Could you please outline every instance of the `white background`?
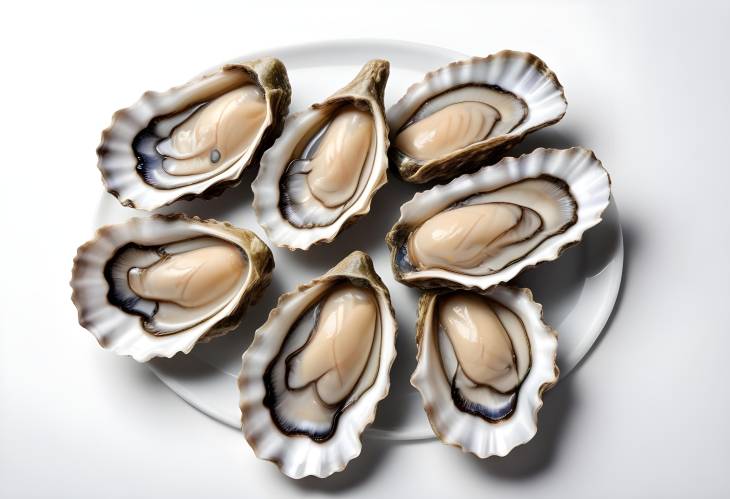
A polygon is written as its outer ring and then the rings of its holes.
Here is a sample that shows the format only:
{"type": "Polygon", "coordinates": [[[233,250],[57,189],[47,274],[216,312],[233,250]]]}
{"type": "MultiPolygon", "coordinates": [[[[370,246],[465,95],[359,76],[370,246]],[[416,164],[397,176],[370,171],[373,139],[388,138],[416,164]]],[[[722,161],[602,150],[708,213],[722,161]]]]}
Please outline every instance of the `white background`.
{"type": "Polygon", "coordinates": [[[730,487],[729,370],[728,283],[730,165],[727,158],[730,71],[727,67],[729,4],[657,2],[431,2],[238,2],[229,4],[210,1],[162,3],[125,1],[113,5],[21,2],[0,7],[1,98],[0,113],[2,235],[0,243],[0,497],[279,497],[294,496],[507,497],[726,496],[730,487]],[[396,444],[366,439],[363,455],[331,479],[293,481],[279,474],[274,465],[256,460],[238,433],[194,411],[136,362],[104,352],[77,323],[68,284],[75,248],[92,235],[91,224],[101,191],[94,149],[114,110],[131,104],[145,89],[165,89],[220,61],[265,48],[324,39],[355,37],[395,38],[438,45],[481,56],[505,48],[531,51],[542,57],[559,76],[570,102],[567,116],[554,130],[541,132],[545,146],[583,145],[594,149],[610,171],[621,212],[626,248],[625,277],[617,308],[602,339],[578,370],[547,394],[537,437],[504,459],[481,461],[438,443],[396,444]]]}

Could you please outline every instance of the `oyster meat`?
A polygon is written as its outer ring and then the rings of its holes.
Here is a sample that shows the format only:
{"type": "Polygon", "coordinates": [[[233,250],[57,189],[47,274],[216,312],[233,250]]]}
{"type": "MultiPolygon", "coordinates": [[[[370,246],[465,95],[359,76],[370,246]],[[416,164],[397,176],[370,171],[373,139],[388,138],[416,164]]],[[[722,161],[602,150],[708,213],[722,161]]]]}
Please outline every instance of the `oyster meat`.
{"type": "Polygon", "coordinates": [[[306,249],[314,243],[331,241],[340,230],[368,212],[372,196],[386,181],[388,138],[383,109],[383,94],[389,71],[388,61],[375,60],[367,63],[351,83],[321,103],[287,119],[281,137],[262,158],[260,171],[252,186],[254,193],[253,205],[260,223],[275,244],[293,249],[306,249]]]}
{"type": "Polygon", "coordinates": [[[455,445],[482,458],[494,455],[504,456],[514,447],[530,440],[537,430],[537,412],[542,405],[542,393],[557,382],[558,370],[556,365],[557,337],[555,332],[542,322],[542,307],[533,301],[530,290],[497,286],[486,292],[440,290],[424,294],[420,300],[417,329],[418,363],[411,380],[414,387],[420,392],[431,424],[437,436],[446,443],[455,445]]]}
{"type": "Polygon", "coordinates": [[[362,252],[354,252],[323,276],[282,297],[266,323],[257,331],[252,345],[244,354],[239,382],[241,398],[242,426],[245,437],[260,458],[276,462],[286,475],[296,478],[308,475],[327,476],[344,468],[348,462],[361,452],[360,434],[373,419],[378,402],[388,393],[390,367],[394,359],[396,326],[388,291],[374,271],[370,258],[362,252]]]}
{"type": "Polygon", "coordinates": [[[525,268],[546,260],[555,259],[564,248],[578,242],[584,231],[600,222],[602,212],[608,204],[610,195],[610,178],[591,151],[575,148],[567,150],[539,150],[519,158],[506,158],[498,164],[458,178],[449,183],[418,194],[401,208],[401,217],[387,236],[394,273],[397,279],[407,284],[422,287],[479,288],[483,289],[511,279],[525,268]]]}
{"type": "Polygon", "coordinates": [[[278,59],[267,58],[248,63],[228,64],[212,72],[163,93],[148,92],[133,106],[115,113],[111,127],[104,132],[98,149],[99,167],[108,190],[124,205],[150,210],[171,203],[180,198],[189,198],[201,195],[209,197],[236,183],[243,170],[258,158],[279,134],[288,108],[291,92],[285,67],[278,59]]]}
{"type": "Polygon", "coordinates": [[[169,357],[180,351],[187,353],[198,341],[206,341],[236,328],[248,303],[254,302],[269,283],[274,264],[273,258],[267,246],[251,232],[211,220],[205,221],[180,215],[166,216],[159,215],[149,218],[134,218],[123,224],[107,226],[100,229],[95,239],[79,248],[72,275],[73,300],[79,312],[79,322],[94,335],[102,346],[123,355],[130,355],[140,362],[159,356],[169,357]]]}
{"type": "Polygon", "coordinates": [[[244,284],[248,268],[248,260],[242,248],[216,238],[204,236],[157,246],[140,246],[135,243],[129,243],[121,248],[106,264],[104,271],[110,289],[108,295],[109,302],[125,311],[142,317],[145,330],[153,334],[171,334],[187,329],[208,318],[227,304],[244,284]]]}
{"type": "Polygon", "coordinates": [[[372,290],[344,282],[335,286],[315,305],[302,316],[287,338],[283,348],[265,375],[268,392],[265,402],[281,431],[290,434],[303,434],[318,442],[330,438],[336,429],[337,420],[348,402],[357,400],[363,391],[371,386],[377,374],[379,355],[370,355],[372,350],[379,351],[380,336],[375,334],[378,329],[378,307],[372,290]]]}
{"type": "Polygon", "coordinates": [[[410,182],[422,183],[433,180],[447,180],[463,173],[471,171],[498,157],[522,140],[526,134],[559,121],[564,114],[567,106],[562,87],[553,72],[537,57],[526,52],[503,51],[485,58],[475,58],[450,64],[426,75],[423,81],[410,87],[404,96],[387,111],[393,146],[388,153],[401,178],[410,182]]]}

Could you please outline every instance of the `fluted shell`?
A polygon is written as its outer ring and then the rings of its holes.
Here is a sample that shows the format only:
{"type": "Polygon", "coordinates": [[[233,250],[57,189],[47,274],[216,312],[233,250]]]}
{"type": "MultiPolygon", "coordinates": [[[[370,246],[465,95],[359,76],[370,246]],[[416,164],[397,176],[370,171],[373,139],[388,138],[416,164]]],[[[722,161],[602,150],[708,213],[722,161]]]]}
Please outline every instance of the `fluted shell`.
{"type": "Polygon", "coordinates": [[[326,477],[345,468],[348,462],[361,454],[361,433],[374,419],[378,402],[387,395],[389,388],[389,372],[395,357],[395,341],[397,326],[388,290],[374,270],[370,257],[363,252],[355,251],[322,276],[280,297],[276,308],[272,310],[266,323],[257,330],[252,344],[243,355],[239,381],[242,428],[245,438],[259,458],[274,462],[284,474],[292,478],[308,476],[326,477]],[[316,376],[314,385],[290,388],[293,362],[298,362],[297,355],[310,345],[319,344],[319,353],[332,351],[332,359],[337,358],[337,341],[350,341],[345,339],[333,340],[332,349],[320,348],[322,337],[314,334],[319,331],[321,315],[325,313],[329,298],[339,286],[355,285],[364,292],[371,293],[377,305],[377,316],[371,321],[356,320],[344,313],[337,321],[322,320],[325,326],[337,323],[356,331],[355,340],[361,341],[360,329],[372,327],[370,349],[355,348],[354,352],[369,352],[362,370],[344,369],[345,364],[331,366],[321,358],[314,368],[325,373],[316,376]],[[327,374],[336,373],[338,379],[357,379],[348,395],[337,395],[338,401],[329,400],[334,419],[325,418],[324,425],[312,421],[314,409],[309,409],[317,399],[322,401],[327,391],[320,391],[319,380],[328,383],[327,374]],[[296,416],[297,407],[308,416],[296,416]],[[294,398],[301,390],[304,398],[294,398]]]}
{"type": "MultiPolygon", "coordinates": [[[[131,219],[124,223],[104,226],[97,231],[95,238],[80,247],[74,261],[71,280],[72,300],[78,311],[79,323],[92,333],[102,347],[120,355],[130,356],[141,363],[155,357],[171,357],[179,352],[188,353],[196,343],[206,341],[234,330],[240,322],[247,306],[255,302],[270,282],[274,266],[273,257],[268,247],[252,232],[234,227],[228,223],[176,215],[156,215],[149,217],[131,219]],[[180,289],[189,293],[195,292],[204,300],[209,300],[216,283],[227,282],[225,293],[203,307],[197,308],[188,302],[189,307],[174,308],[179,304],[134,295],[131,274],[140,268],[152,268],[158,262],[166,261],[164,257],[211,246],[222,251],[208,254],[204,264],[211,263],[211,257],[240,256],[239,275],[229,276],[229,269],[224,268],[207,280],[187,279],[182,287],[162,289],[168,294],[180,289]],[[164,320],[157,315],[164,314],[164,320]]],[[[165,268],[179,275],[180,266],[165,268]]],[[[137,286],[149,287],[148,280],[137,286]]]]}
{"type": "MultiPolygon", "coordinates": [[[[402,179],[411,182],[445,181],[494,161],[518,143],[529,133],[559,121],[566,111],[567,105],[563,89],[556,76],[541,59],[530,53],[505,50],[484,58],[473,58],[453,63],[427,74],[422,81],[411,86],[403,97],[389,109],[387,115],[392,145],[389,152],[391,163],[402,179]],[[453,146],[458,148],[427,155],[416,159],[398,147],[398,135],[423,113],[425,118],[431,112],[426,108],[440,109],[449,103],[482,102],[489,104],[494,95],[508,96],[522,108],[520,118],[503,128],[499,128],[499,117],[493,128],[466,143],[453,146]]],[[[462,139],[468,134],[455,128],[466,123],[463,113],[460,119],[451,121],[450,126],[454,136],[447,142],[462,139]]],[[[448,133],[445,128],[438,133],[448,133]]]]}
{"type": "MultiPolygon", "coordinates": [[[[456,291],[442,290],[425,292],[419,302],[417,329],[417,365],[410,382],[420,393],[432,429],[442,442],[458,447],[481,458],[506,455],[515,447],[529,441],[537,432],[537,414],[543,403],[543,393],[557,382],[559,371],[556,365],[557,333],[542,321],[542,305],[534,302],[531,290],[498,285],[488,291],[456,291]],[[520,350],[515,348],[516,363],[527,367],[526,373],[520,373],[521,380],[508,396],[483,392],[490,391],[490,387],[466,381],[468,388],[466,392],[457,391],[456,373],[463,368],[453,350],[453,345],[438,317],[441,301],[455,294],[480,297],[499,311],[499,318],[511,319],[502,323],[507,330],[511,327],[521,330],[509,334],[525,334],[530,355],[520,357],[520,350]],[[472,397],[490,401],[498,407],[503,404],[503,408],[492,414],[483,406],[468,397],[465,393],[470,393],[472,397]]],[[[473,351],[469,361],[475,361],[473,351]]]]}
{"type": "Polygon", "coordinates": [[[236,185],[243,170],[255,163],[280,133],[290,102],[291,90],[285,66],[278,59],[264,58],[246,63],[228,64],[164,92],[146,92],[133,106],[117,111],[113,116],[111,126],[104,131],[97,151],[98,163],[106,189],[116,197],[123,206],[151,210],[178,200],[201,196],[207,198],[219,195],[224,189],[236,185]],[[215,127],[207,126],[203,114],[207,109],[217,120],[215,127]],[[203,148],[199,159],[192,151],[206,145],[210,150],[203,148]],[[201,161],[209,156],[209,165],[201,161]],[[181,128],[190,123],[191,130],[181,128]],[[218,101],[217,108],[211,104],[218,101]]]}
{"type": "MultiPolygon", "coordinates": [[[[500,283],[510,281],[522,271],[543,262],[556,259],[564,250],[580,241],[584,232],[599,223],[610,198],[610,177],[592,151],[580,148],[563,149],[539,149],[516,158],[509,157],[492,166],[487,166],[472,174],[465,174],[448,183],[417,194],[401,207],[401,216],[385,238],[391,253],[391,265],[396,279],[405,284],[423,288],[447,287],[487,289],[500,283]],[[493,203],[523,211],[518,221],[535,221],[531,228],[528,223],[504,228],[526,230],[526,234],[507,242],[497,234],[492,242],[485,235],[496,226],[492,219],[472,217],[468,223],[451,223],[439,232],[429,225],[435,221],[453,215],[457,209],[493,203]],[[418,247],[417,231],[424,226],[430,231],[431,242],[442,245],[428,255],[430,259],[426,264],[424,257],[413,254],[418,247]],[[474,259],[485,254],[484,259],[452,265],[463,253],[474,259]],[[523,193],[515,192],[523,187],[533,189],[529,195],[540,201],[526,201],[523,193]],[[538,206],[544,206],[549,202],[551,213],[543,214],[538,206]],[[456,234],[463,229],[470,234],[456,234]]],[[[502,234],[514,235],[513,230],[502,234]]]]}
{"type": "Polygon", "coordinates": [[[369,212],[374,193],[387,182],[388,129],[384,113],[383,96],[389,73],[389,62],[382,60],[372,60],[366,64],[351,82],[322,102],[287,118],[281,135],[274,145],[262,156],[259,172],[252,186],[254,197],[253,206],[258,220],[274,244],[291,250],[307,249],[314,244],[331,242],[339,232],[369,212]],[[358,147],[359,139],[367,134],[368,127],[372,128],[368,147],[358,147]],[[318,181],[321,192],[329,199],[321,199],[314,183],[318,181]],[[318,160],[321,165],[317,171],[312,167],[318,160]],[[350,154],[348,160],[338,160],[350,154]]]}

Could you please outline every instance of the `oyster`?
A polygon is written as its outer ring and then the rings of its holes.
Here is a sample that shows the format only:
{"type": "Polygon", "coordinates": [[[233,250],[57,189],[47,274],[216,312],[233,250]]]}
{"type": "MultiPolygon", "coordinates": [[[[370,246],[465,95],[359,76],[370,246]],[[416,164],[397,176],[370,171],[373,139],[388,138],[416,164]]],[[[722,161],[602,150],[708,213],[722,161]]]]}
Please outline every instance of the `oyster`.
{"type": "Polygon", "coordinates": [[[105,226],[97,232],[96,238],[80,247],[74,262],[71,284],[73,291],[72,299],[78,310],[80,324],[91,332],[103,347],[122,355],[130,355],[138,361],[146,361],[153,357],[170,357],[181,351],[187,354],[195,344],[229,332],[237,327],[248,304],[255,302],[269,283],[274,266],[273,257],[268,247],[252,232],[234,227],[226,223],[177,215],[158,215],[148,218],[134,218],[122,224],[105,226]]]}
{"type": "Polygon", "coordinates": [[[555,259],[566,248],[580,241],[584,231],[599,223],[610,198],[610,177],[592,151],[578,148],[565,150],[539,149],[518,158],[506,158],[473,174],[465,174],[447,184],[438,186],[419,194],[401,207],[401,216],[387,236],[395,278],[406,284],[426,288],[445,286],[451,288],[487,288],[510,280],[523,270],[544,261],[555,259]]]}
{"type": "Polygon", "coordinates": [[[236,184],[243,170],[258,159],[280,133],[290,100],[291,91],[286,70],[282,62],[271,57],[246,63],[230,64],[162,93],[147,92],[132,106],[115,113],[110,128],[104,131],[98,151],[99,167],[107,190],[116,196],[123,205],[150,210],[169,204],[179,199],[200,196],[211,197],[236,184]]]}
{"type": "Polygon", "coordinates": [[[239,382],[243,434],[258,457],[276,463],[284,474],[294,478],[310,475],[324,477],[341,470],[361,452],[360,435],[373,420],[378,402],[386,396],[389,388],[389,372],[395,356],[396,323],[388,291],[375,271],[367,254],[356,250],[324,275],[290,293],[282,295],[266,323],[257,330],[250,348],[244,353],[239,382]]]}
{"type": "Polygon", "coordinates": [[[427,292],[420,298],[417,327],[418,362],[410,382],[420,392],[431,426],[440,440],[483,458],[495,455],[504,456],[516,446],[528,442],[537,431],[537,413],[542,405],[542,393],[557,382],[559,372],[556,364],[557,334],[542,321],[542,307],[533,301],[530,290],[501,286],[497,286],[485,292],[440,290],[427,292]]]}
{"type": "Polygon", "coordinates": [[[259,173],[252,185],[254,196],[253,206],[260,224],[274,243],[291,249],[306,249],[315,243],[332,241],[341,230],[369,211],[371,200],[377,190],[386,182],[388,138],[383,108],[383,95],[389,72],[389,62],[374,59],[366,64],[352,82],[322,102],[287,118],[281,138],[262,157],[259,173]]]}
{"type": "Polygon", "coordinates": [[[496,159],[522,140],[526,134],[559,121],[565,113],[567,105],[562,87],[553,72],[537,57],[530,53],[510,51],[502,51],[484,58],[474,58],[454,63],[427,74],[424,80],[411,86],[403,97],[389,109],[387,115],[393,144],[389,152],[392,163],[403,180],[417,183],[450,179],[496,159]]]}

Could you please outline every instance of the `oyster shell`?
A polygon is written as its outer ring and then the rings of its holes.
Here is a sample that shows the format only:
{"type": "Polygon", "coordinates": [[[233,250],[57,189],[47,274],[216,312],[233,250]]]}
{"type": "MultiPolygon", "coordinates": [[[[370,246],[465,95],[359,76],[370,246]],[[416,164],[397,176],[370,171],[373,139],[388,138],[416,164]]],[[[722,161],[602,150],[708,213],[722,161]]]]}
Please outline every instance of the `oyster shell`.
{"type": "Polygon", "coordinates": [[[265,58],[246,63],[224,65],[216,70],[162,93],[147,92],[133,105],[114,114],[111,126],[102,133],[102,141],[98,148],[99,166],[106,188],[125,206],[151,210],[183,198],[188,199],[199,196],[211,197],[236,184],[243,170],[258,159],[280,133],[290,100],[291,91],[285,66],[277,59],[265,58]]]}
{"type": "Polygon", "coordinates": [[[427,74],[424,80],[411,86],[406,93],[387,113],[392,146],[388,152],[392,163],[403,180],[418,183],[448,180],[497,159],[531,132],[559,121],[565,113],[567,105],[562,87],[555,75],[542,60],[530,53],[505,50],[484,58],[474,58],[454,63],[427,74]]]}
{"type": "Polygon", "coordinates": [[[322,102],[287,118],[282,135],[262,157],[258,175],[252,185],[254,196],[253,206],[259,222],[276,245],[294,249],[308,249],[312,244],[332,241],[341,230],[369,211],[371,200],[375,193],[387,180],[387,163],[388,135],[383,108],[383,95],[389,72],[389,62],[374,59],[366,64],[352,82],[322,102]]]}
{"type": "Polygon", "coordinates": [[[417,324],[418,362],[410,383],[420,392],[431,426],[440,440],[483,458],[495,455],[504,456],[516,446],[528,442],[537,431],[537,414],[542,405],[542,393],[557,382],[559,372],[556,365],[557,333],[542,321],[542,306],[534,302],[530,290],[503,286],[497,286],[485,292],[440,290],[425,292],[420,299],[417,324]]]}
{"type": "Polygon", "coordinates": [[[237,327],[248,304],[255,302],[269,283],[274,266],[273,257],[268,247],[252,232],[213,220],[202,220],[181,215],[156,215],[148,218],[133,218],[124,223],[102,227],[94,239],[81,246],[74,261],[71,284],[73,290],[72,299],[78,310],[80,324],[93,334],[101,346],[121,355],[128,355],[141,362],[157,357],[170,357],[179,352],[188,353],[198,341],[206,341],[231,331],[237,327]]]}
{"type": "Polygon", "coordinates": [[[310,475],[325,477],[343,469],[361,450],[360,434],[374,420],[377,403],[387,395],[389,388],[389,372],[395,356],[395,339],[397,326],[388,291],[375,271],[367,254],[355,251],[321,277],[282,296],[265,324],[257,330],[253,342],[243,356],[239,383],[243,434],[258,457],[276,463],[284,474],[294,478],[310,475]]]}
{"type": "Polygon", "coordinates": [[[610,177],[592,151],[578,148],[565,150],[539,149],[518,158],[506,158],[493,166],[488,166],[475,173],[462,175],[448,183],[417,194],[401,207],[401,216],[385,239],[391,251],[391,262],[395,277],[405,284],[425,288],[439,287],[484,289],[510,280],[523,270],[544,261],[553,260],[566,248],[580,241],[584,231],[599,223],[610,198],[610,177]]]}

